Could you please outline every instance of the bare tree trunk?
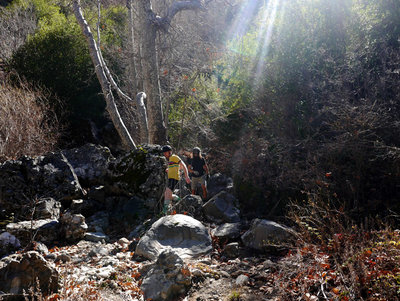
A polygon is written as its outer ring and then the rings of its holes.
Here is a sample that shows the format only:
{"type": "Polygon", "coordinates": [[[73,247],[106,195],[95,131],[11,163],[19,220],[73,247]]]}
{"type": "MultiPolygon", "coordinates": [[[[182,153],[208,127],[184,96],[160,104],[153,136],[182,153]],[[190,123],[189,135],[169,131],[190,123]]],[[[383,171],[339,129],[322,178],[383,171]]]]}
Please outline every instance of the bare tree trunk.
{"type": "Polygon", "coordinates": [[[162,105],[161,91],[159,77],[159,70],[156,43],[156,39],[158,30],[168,31],[172,20],[177,13],[183,10],[203,9],[202,3],[198,0],[176,1],[171,4],[166,15],[162,18],[156,15],[152,10],[151,4],[150,0],[137,0],[135,3],[137,28],[136,29],[140,35],[141,55],[141,64],[143,80],[143,88],[147,95],[147,106],[149,130],[149,135],[150,143],[164,144],[167,139],[167,131],[165,126],[162,105]]]}
{"type": "Polygon", "coordinates": [[[150,143],[163,144],[166,142],[166,129],[164,123],[164,119],[161,100],[161,91],[160,87],[158,61],[156,47],[157,26],[155,22],[156,16],[152,10],[150,0],[137,0],[137,15],[141,17],[137,20],[138,25],[137,29],[141,37],[141,61],[143,81],[143,86],[144,90],[147,95],[147,106],[149,129],[149,135],[150,143]]]}
{"type": "Polygon", "coordinates": [[[108,71],[103,64],[103,60],[99,49],[98,48],[95,40],[88,24],[84,18],[80,5],[80,0],[74,0],[74,10],[75,16],[88,43],[90,55],[94,65],[97,77],[101,85],[102,91],[104,95],[106,102],[106,108],[109,113],[113,123],[120,136],[122,141],[127,149],[136,149],[136,146],[125,125],[117,109],[112,91],[112,87],[110,82],[107,76],[108,71]]]}
{"type": "Polygon", "coordinates": [[[139,40],[135,36],[135,26],[134,7],[133,0],[127,0],[127,5],[129,16],[129,30],[130,36],[129,45],[131,56],[129,66],[131,76],[130,78],[133,85],[133,91],[137,92],[138,91],[143,91],[143,86],[140,79],[141,74],[140,61],[140,53],[139,40]]]}

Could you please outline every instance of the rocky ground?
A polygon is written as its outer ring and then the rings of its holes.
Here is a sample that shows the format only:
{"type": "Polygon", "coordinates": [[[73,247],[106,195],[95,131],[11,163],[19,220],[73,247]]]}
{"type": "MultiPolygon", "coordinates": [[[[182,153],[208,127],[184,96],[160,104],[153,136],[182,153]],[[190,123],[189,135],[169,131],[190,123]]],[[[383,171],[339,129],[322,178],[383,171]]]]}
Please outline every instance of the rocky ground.
{"type": "Polygon", "coordinates": [[[81,148],[49,154],[45,156],[8,161],[0,165],[0,223],[0,263],[0,299],[20,296],[29,289],[34,296],[52,296],[48,300],[142,300],[146,299],[173,300],[273,300],[275,292],[271,282],[277,270],[277,258],[268,257],[270,247],[291,245],[296,237],[289,228],[270,221],[258,219],[249,220],[243,219],[233,192],[233,180],[220,174],[212,175],[208,182],[208,191],[210,199],[205,202],[198,196],[193,196],[183,188],[179,191],[170,215],[162,217],[158,210],[157,201],[162,199],[165,183],[165,172],[166,162],[157,146],[150,146],[114,158],[106,147],[87,145],[81,148]],[[40,287],[34,288],[35,278],[40,279],[40,287]]]}
{"type": "MultiPolygon", "coordinates": [[[[75,245],[51,249],[42,253],[46,259],[54,262],[59,273],[62,285],[60,292],[52,296],[56,299],[62,300],[71,299],[114,300],[144,300],[140,289],[142,269],[147,265],[148,261],[137,262],[134,258],[134,252],[130,250],[130,241],[124,238],[112,243],[82,241],[75,245]]],[[[186,262],[192,277],[192,285],[188,292],[177,299],[190,301],[227,300],[274,300],[274,289],[271,280],[278,264],[265,256],[257,256],[232,259],[233,260],[218,259],[211,255],[207,255],[186,262]]]]}

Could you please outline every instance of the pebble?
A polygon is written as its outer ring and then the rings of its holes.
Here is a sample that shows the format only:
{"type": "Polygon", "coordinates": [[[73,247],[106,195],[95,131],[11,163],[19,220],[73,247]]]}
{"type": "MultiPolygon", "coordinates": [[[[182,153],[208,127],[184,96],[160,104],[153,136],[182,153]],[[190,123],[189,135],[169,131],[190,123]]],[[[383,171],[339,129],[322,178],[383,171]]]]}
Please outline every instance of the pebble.
{"type": "Polygon", "coordinates": [[[68,255],[63,253],[59,255],[58,255],[56,259],[56,261],[60,261],[64,263],[67,262],[71,261],[71,257],[68,255]]]}
{"type": "Polygon", "coordinates": [[[243,286],[248,284],[249,282],[249,277],[245,275],[242,275],[238,276],[235,282],[236,285],[239,286],[243,286]]]}
{"type": "Polygon", "coordinates": [[[124,247],[125,246],[129,244],[130,242],[128,239],[123,237],[124,238],[120,238],[118,241],[118,244],[124,247]]]}

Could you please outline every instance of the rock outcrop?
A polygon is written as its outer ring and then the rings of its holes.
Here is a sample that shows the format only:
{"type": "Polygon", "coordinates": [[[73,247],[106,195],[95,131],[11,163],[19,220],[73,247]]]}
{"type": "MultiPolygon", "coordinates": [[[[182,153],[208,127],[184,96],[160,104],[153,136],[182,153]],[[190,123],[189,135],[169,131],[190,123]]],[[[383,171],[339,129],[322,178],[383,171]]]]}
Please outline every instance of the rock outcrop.
{"type": "Polygon", "coordinates": [[[57,292],[59,286],[58,281],[58,273],[53,264],[47,262],[37,251],[31,251],[21,254],[16,254],[3,258],[0,262],[0,291],[15,295],[21,295],[24,291],[28,293],[29,289],[37,287],[37,283],[39,284],[40,290],[43,294],[57,292]]]}

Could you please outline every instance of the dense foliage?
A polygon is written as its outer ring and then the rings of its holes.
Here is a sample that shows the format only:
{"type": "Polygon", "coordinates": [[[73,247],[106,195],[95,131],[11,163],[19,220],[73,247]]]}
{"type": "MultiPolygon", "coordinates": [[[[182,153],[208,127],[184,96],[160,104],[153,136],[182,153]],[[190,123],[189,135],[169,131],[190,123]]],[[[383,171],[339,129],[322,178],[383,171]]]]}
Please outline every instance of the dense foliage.
{"type": "Polygon", "coordinates": [[[261,206],[270,214],[277,214],[270,209],[280,209],[290,199],[302,199],[306,197],[305,192],[322,193],[334,204],[344,203],[347,209],[366,209],[370,212],[384,211],[395,208],[398,197],[399,173],[399,107],[398,68],[400,57],[396,49],[399,45],[399,26],[397,21],[400,13],[400,4],[394,1],[270,1],[263,7],[259,7],[254,12],[255,22],[248,27],[245,33],[240,32],[229,41],[226,57],[216,62],[218,66],[214,74],[220,79],[219,87],[223,92],[225,118],[214,123],[214,129],[230,154],[221,160],[229,160],[230,164],[225,164],[236,177],[238,192],[246,208],[256,210],[261,206]]]}

